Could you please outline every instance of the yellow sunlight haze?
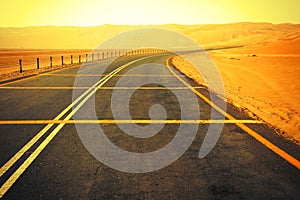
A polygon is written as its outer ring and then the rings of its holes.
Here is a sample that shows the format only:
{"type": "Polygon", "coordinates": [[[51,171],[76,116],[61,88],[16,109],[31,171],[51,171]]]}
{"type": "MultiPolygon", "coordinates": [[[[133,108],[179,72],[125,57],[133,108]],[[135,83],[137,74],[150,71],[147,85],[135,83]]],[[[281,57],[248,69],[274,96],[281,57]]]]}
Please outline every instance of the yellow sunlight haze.
{"type": "Polygon", "coordinates": [[[275,1],[273,0],[254,0],[250,1],[230,0],[145,0],[83,0],[25,0],[5,0],[1,2],[0,13],[1,13],[0,24],[1,27],[43,26],[49,25],[64,26],[90,26],[106,24],[119,24],[138,25],[161,24],[217,24],[246,21],[257,22],[286,23],[300,23],[300,12],[297,11],[300,6],[300,1],[296,0],[275,1]]]}

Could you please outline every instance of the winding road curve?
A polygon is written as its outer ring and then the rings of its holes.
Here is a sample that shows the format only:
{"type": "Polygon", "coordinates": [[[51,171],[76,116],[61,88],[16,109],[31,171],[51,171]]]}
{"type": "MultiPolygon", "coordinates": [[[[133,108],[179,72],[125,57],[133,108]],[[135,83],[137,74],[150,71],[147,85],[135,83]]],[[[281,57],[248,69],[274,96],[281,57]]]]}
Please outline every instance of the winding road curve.
{"type": "Polygon", "coordinates": [[[79,66],[70,67],[7,83],[0,84],[0,187],[0,196],[4,199],[156,199],[296,199],[300,197],[300,173],[299,169],[300,147],[277,136],[272,129],[260,121],[250,118],[243,112],[231,105],[227,105],[226,112],[218,109],[217,103],[211,103],[207,89],[186,78],[172,67],[169,61],[170,53],[150,55],[135,55],[123,56],[113,61],[101,77],[101,69],[113,60],[104,60],[86,64],[80,68],[81,74],[77,76],[79,66]],[[189,134],[189,126],[198,126],[198,132],[191,145],[181,157],[169,165],[161,169],[146,173],[131,173],[118,171],[103,164],[93,157],[85,147],[77,133],[75,123],[90,128],[99,123],[106,135],[114,144],[125,150],[133,152],[151,152],[159,149],[170,143],[175,136],[181,123],[186,124],[185,134],[189,134]],[[149,77],[155,77],[170,83],[172,90],[190,92],[196,95],[200,110],[201,120],[181,120],[178,99],[169,89],[156,84],[150,84],[140,87],[130,85],[114,86],[121,78],[131,83],[149,77]],[[132,119],[114,119],[111,108],[111,98],[113,90],[134,90],[129,106],[132,119]],[[221,135],[216,145],[206,157],[200,159],[198,156],[200,148],[210,123],[224,123],[221,135]],[[148,124],[160,125],[165,124],[157,135],[147,138],[135,138],[124,133],[116,123],[127,124],[137,124],[142,127],[148,124]],[[126,73],[136,67],[148,63],[168,65],[164,70],[131,75],[126,73]],[[149,119],[149,108],[155,104],[160,104],[166,109],[167,119],[149,119]],[[225,120],[210,119],[212,106],[221,115],[225,115],[225,120]],[[98,119],[90,117],[90,109],[95,109],[98,119]],[[75,76],[85,84],[74,86],[75,76]],[[76,112],[80,112],[85,118],[75,119],[76,112]],[[91,98],[95,100],[95,108],[89,108],[91,98]],[[75,89],[77,96],[72,102],[72,96],[75,89]]]}

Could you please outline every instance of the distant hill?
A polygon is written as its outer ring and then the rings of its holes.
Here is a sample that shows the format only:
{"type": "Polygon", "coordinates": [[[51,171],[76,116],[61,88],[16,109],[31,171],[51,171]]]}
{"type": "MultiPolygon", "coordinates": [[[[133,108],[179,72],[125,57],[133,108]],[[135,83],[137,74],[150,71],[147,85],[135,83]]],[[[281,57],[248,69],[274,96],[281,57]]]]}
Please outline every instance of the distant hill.
{"type": "Polygon", "coordinates": [[[88,27],[62,26],[64,27],[56,26],[30,27],[18,28],[0,28],[0,48],[35,49],[92,49],[105,40],[119,33],[129,30],[147,27],[156,27],[174,30],[184,34],[194,39],[204,46],[244,45],[247,46],[264,46],[275,43],[280,42],[282,43],[300,40],[300,24],[282,24],[260,23],[248,23],[243,23],[222,24],[204,25],[181,25],[173,24],[157,26],[136,26],[114,25],[107,25],[88,27]]]}

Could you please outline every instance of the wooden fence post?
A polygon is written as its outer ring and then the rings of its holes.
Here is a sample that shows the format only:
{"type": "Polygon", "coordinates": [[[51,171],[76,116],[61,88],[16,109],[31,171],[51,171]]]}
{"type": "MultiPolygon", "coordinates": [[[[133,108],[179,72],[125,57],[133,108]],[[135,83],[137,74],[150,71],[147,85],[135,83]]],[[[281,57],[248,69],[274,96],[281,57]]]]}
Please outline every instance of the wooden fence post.
{"type": "Polygon", "coordinates": [[[39,69],[39,58],[37,58],[37,69],[39,69]]]}
{"type": "Polygon", "coordinates": [[[50,68],[52,68],[52,57],[50,57],[50,68]]]}
{"type": "Polygon", "coordinates": [[[22,61],[23,60],[19,59],[20,72],[21,74],[23,72],[22,67],[22,61]]]}
{"type": "Polygon", "coordinates": [[[73,55],[71,55],[71,64],[73,64],[73,55]]]}
{"type": "Polygon", "coordinates": [[[64,57],[62,56],[61,55],[62,65],[64,65],[64,57]]]}
{"type": "Polygon", "coordinates": [[[88,54],[86,54],[86,62],[88,62],[88,54]]]}
{"type": "Polygon", "coordinates": [[[78,60],[80,64],[81,62],[81,55],[79,55],[78,60]]]}

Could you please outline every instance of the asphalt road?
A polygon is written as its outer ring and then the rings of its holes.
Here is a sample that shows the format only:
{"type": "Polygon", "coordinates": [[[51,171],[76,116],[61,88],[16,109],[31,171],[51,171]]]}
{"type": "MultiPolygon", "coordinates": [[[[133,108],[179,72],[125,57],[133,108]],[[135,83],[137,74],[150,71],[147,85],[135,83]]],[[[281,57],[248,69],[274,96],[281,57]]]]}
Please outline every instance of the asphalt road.
{"type": "MultiPolygon", "coordinates": [[[[211,121],[211,105],[198,96],[196,100],[200,110],[200,118],[204,122],[185,124],[183,134],[188,135],[196,126],[198,130],[192,143],[179,159],[164,167],[148,173],[137,173],[123,172],[101,163],[87,150],[78,134],[78,127],[84,129],[87,134],[100,124],[107,137],[112,143],[129,152],[146,153],[158,150],[171,143],[180,128],[180,123],[169,123],[162,126],[156,135],[146,138],[139,138],[128,135],[116,124],[111,107],[113,91],[133,91],[129,104],[131,118],[136,120],[140,128],[145,128],[150,121],[149,110],[155,103],[164,106],[167,120],[179,120],[182,113],[178,99],[174,93],[158,84],[147,84],[138,89],[132,84],[150,80],[154,77],[170,85],[174,90],[185,95],[188,105],[186,113],[193,113],[195,107],[188,97],[193,92],[176,78],[168,68],[158,70],[154,68],[146,73],[127,74],[142,64],[152,63],[165,64],[169,54],[147,56],[133,56],[121,57],[110,64],[100,77],[101,71],[112,60],[107,60],[86,64],[79,69],[79,65],[4,84],[0,88],[0,163],[1,167],[0,192],[3,199],[300,199],[300,173],[299,169],[300,147],[277,136],[271,128],[250,118],[245,113],[228,104],[226,112],[235,118],[225,123],[216,145],[206,157],[200,159],[198,156],[200,148],[210,123],[219,123],[211,121]],[[286,153],[282,157],[250,135],[251,131],[257,133],[286,153]],[[72,120],[91,120],[90,123],[83,121],[75,126],[72,120]],[[75,100],[81,97],[77,103],[66,109],[72,102],[72,95],[75,100]],[[112,89],[122,79],[123,83],[112,89]],[[90,98],[83,95],[87,90],[90,98]],[[93,112],[99,121],[95,122],[93,112]],[[81,103],[78,112],[75,108],[81,103]],[[295,158],[293,163],[288,156],[295,158]],[[81,76],[75,77],[79,71],[81,76]],[[123,66],[121,70],[113,71],[123,66]],[[243,126],[249,127],[250,131],[243,126]]],[[[172,72],[191,84],[202,95],[209,99],[209,94],[206,89],[187,79],[177,71],[172,72]]],[[[124,126],[130,129],[132,123],[120,113],[120,117],[116,119],[124,122],[124,126]]],[[[151,118],[159,121],[161,116],[153,112],[151,118]]],[[[152,125],[153,131],[162,124],[158,123],[152,125]]],[[[124,159],[124,165],[130,165],[129,160],[124,159]]],[[[109,159],[123,159],[116,156],[109,159]]],[[[135,167],[144,164],[136,162],[135,167]]]]}

